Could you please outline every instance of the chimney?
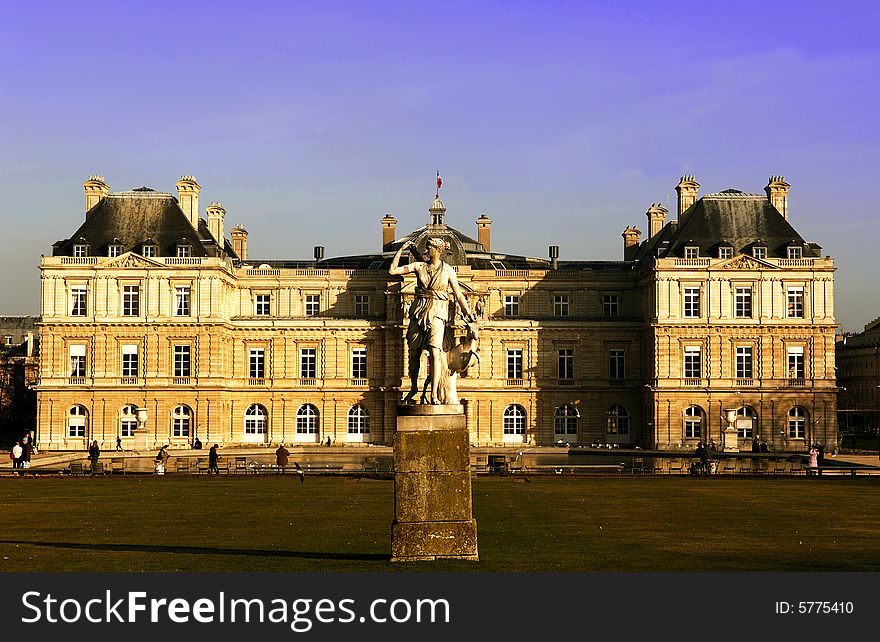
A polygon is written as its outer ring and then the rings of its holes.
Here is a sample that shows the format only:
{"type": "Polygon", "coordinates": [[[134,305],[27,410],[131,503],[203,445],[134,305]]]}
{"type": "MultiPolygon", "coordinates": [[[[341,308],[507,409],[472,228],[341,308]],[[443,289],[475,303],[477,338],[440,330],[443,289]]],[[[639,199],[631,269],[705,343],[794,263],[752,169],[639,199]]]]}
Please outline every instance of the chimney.
{"type": "Polygon", "coordinates": [[[652,203],[651,207],[647,210],[646,214],[648,219],[648,239],[654,238],[662,229],[666,223],[668,211],[661,203],[652,203]]]}
{"type": "Polygon", "coordinates": [[[244,228],[237,224],[231,231],[232,246],[235,253],[241,261],[245,261],[247,257],[247,246],[248,232],[244,228]]]}
{"type": "Polygon", "coordinates": [[[109,194],[109,186],[105,181],[103,176],[97,175],[91,175],[83,185],[86,195],[86,214],[105,197],[109,194]]]}
{"type": "Polygon", "coordinates": [[[34,356],[34,333],[29,331],[26,335],[26,356],[30,357],[34,356]]]}
{"type": "Polygon", "coordinates": [[[397,221],[390,213],[386,213],[384,217],[381,219],[382,235],[382,243],[383,249],[394,242],[395,238],[397,221]]]}
{"type": "Polygon", "coordinates": [[[634,227],[627,227],[622,234],[624,241],[624,260],[628,260],[628,256],[631,252],[630,248],[634,248],[638,246],[641,236],[641,231],[634,227]]]}
{"type": "Polygon", "coordinates": [[[785,180],[783,176],[771,176],[768,181],[768,185],[765,188],[770,204],[774,206],[783,216],[788,221],[788,193],[791,186],[785,180]]]}
{"type": "Polygon", "coordinates": [[[678,195],[678,218],[681,222],[683,213],[696,202],[700,185],[692,175],[686,175],[681,177],[679,184],[675,188],[678,195]]]}
{"type": "Polygon", "coordinates": [[[551,266],[553,270],[557,270],[557,260],[559,256],[559,246],[553,245],[548,247],[549,257],[551,260],[551,266]]]}
{"type": "Polygon", "coordinates": [[[194,229],[198,230],[199,209],[198,198],[200,190],[200,186],[194,176],[188,175],[183,175],[177,183],[178,197],[178,201],[182,210],[189,220],[194,229]]]}
{"type": "Polygon", "coordinates": [[[476,220],[478,235],[478,241],[484,248],[486,252],[490,252],[490,236],[492,220],[484,213],[476,220]]]}
{"type": "Polygon", "coordinates": [[[222,251],[225,245],[225,210],[221,204],[215,202],[210,204],[206,209],[206,213],[208,221],[208,227],[211,234],[217,242],[222,251]]]}
{"type": "Polygon", "coordinates": [[[322,261],[324,257],[324,246],[314,246],[314,256],[316,263],[322,261]]]}

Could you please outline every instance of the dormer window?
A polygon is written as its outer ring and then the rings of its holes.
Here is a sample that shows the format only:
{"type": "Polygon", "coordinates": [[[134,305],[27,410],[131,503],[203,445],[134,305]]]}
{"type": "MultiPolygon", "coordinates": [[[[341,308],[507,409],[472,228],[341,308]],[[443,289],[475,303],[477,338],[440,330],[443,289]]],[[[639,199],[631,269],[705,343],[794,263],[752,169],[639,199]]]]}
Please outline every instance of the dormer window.
{"type": "Polygon", "coordinates": [[[146,244],[142,246],[142,256],[151,258],[156,257],[158,253],[158,249],[156,245],[150,244],[148,245],[146,244]]]}
{"type": "Polygon", "coordinates": [[[733,254],[733,248],[730,246],[720,246],[718,250],[718,259],[727,259],[732,258],[733,254]]]}
{"type": "Polygon", "coordinates": [[[117,257],[121,255],[123,250],[123,245],[114,243],[108,246],[108,257],[117,257]]]}
{"type": "Polygon", "coordinates": [[[754,246],[752,250],[753,257],[759,259],[766,259],[767,255],[767,246],[754,246]]]}
{"type": "Polygon", "coordinates": [[[791,246],[787,248],[787,259],[802,259],[802,248],[798,246],[791,246]]]}
{"type": "Polygon", "coordinates": [[[176,253],[177,257],[192,257],[192,246],[190,245],[178,244],[176,248],[176,253]]]}
{"type": "Polygon", "coordinates": [[[88,244],[74,244],[73,247],[73,257],[82,258],[88,256],[88,244]]]}
{"type": "Polygon", "coordinates": [[[694,259],[699,258],[699,247],[693,246],[686,246],[684,249],[684,258],[690,259],[694,259]]]}

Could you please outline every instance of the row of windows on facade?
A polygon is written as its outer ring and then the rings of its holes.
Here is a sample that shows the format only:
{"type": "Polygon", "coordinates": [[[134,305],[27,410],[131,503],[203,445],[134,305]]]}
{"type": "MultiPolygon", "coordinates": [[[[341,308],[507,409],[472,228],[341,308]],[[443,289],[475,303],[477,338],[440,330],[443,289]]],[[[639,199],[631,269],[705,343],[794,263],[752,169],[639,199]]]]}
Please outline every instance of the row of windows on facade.
{"type": "MultiPolygon", "coordinates": [[[[602,315],[607,318],[612,318],[620,316],[620,295],[616,294],[602,294],[602,315]]],[[[556,317],[569,317],[571,309],[571,298],[567,295],[553,295],[553,315],[556,317]]],[[[520,295],[504,295],[503,315],[506,317],[518,317],[521,315],[520,306],[521,299],[520,295]]]]}
{"type": "MultiPolygon", "coordinates": [[[[695,405],[685,408],[683,422],[683,437],[690,439],[699,439],[705,437],[706,414],[702,407],[695,405]]],[[[806,435],[806,429],[808,421],[808,413],[806,409],[800,406],[794,406],[787,412],[787,423],[786,436],[791,439],[804,439],[806,435]]],[[[739,439],[750,439],[756,435],[756,428],[758,421],[758,415],[752,407],[748,406],[738,408],[735,425],[739,439]]]]}
{"type": "MultiPolygon", "coordinates": [[[[753,294],[752,287],[734,287],[734,295],[733,306],[734,318],[753,318],[753,294]]],[[[701,292],[701,286],[688,286],[683,288],[683,306],[682,310],[684,318],[698,318],[702,317],[701,292]]],[[[788,287],[786,291],[786,318],[804,318],[804,287],[788,287]]]]}
{"type": "MultiPolygon", "coordinates": [[[[175,244],[175,256],[182,258],[191,257],[193,248],[192,245],[184,243],[175,244]]],[[[152,258],[159,256],[159,249],[158,245],[148,243],[141,246],[141,255],[145,257],[152,258]]],[[[73,244],[73,257],[79,258],[83,258],[90,255],[90,246],[87,244],[73,244]]],[[[107,248],[107,257],[119,257],[124,251],[124,245],[117,243],[110,243],[107,248]]]]}
{"type": "MultiPolygon", "coordinates": [[[[700,248],[697,246],[684,246],[683,258],[693,259],[700,258],[700,248]]],[[[732,246],[724,245],[718,246],[718,259],[729,259],[733,257],[734,249],[732,246]]],[[[801,259],[803,255],[801,246],[788,246],[786,255],[788,259],[801,259]]],[[[752,247],[752,257],[759,259],[767,259],[767,247],[762,245],[757,245],[752,247]]]]}
{"type": "MultiPolygon", "coordinates": [[[[140,285],[122,285],[121,316],[139,316],[141,311],[140,300],[140,285]]],[[[183,317],[192,316],[191,286],[175,286],[174,295],[173,315],[183,317]]],[[[87,285],[73,285],[70,289],[70,316],[87,316],[87,285]]],[[[271,316],[271,294],[255,294],[254,299],[254,316],[271,316]]],[[[321,310],[321,298],[319,294],[306,294],[304,298],[304,310],[306,316],[317,316],[321,310]]],[[[370,313],[370,304],[369,295],[354,295],[354,314],[359,317],[367,317],[370,313]]]]}
{"type": "MultiPolygon", "coordinates": [[[[734,375],[736,379],[750,380],[755,378],[754,357],[754,346],[735,346],[734,375]]],[[[683,349],[683,378],[700,380],[702,376],[702,348],[698,346],[691,346],[685,345],[683,349]]],[[[787,351],[787,366],[788,378],[794,380],[802,380],[805,376],[804,346],[788,346],[787,351]]]]}
{"type": "MultiPolygon", "coordinates": [[[[554,410],[554,434],[560,437],[577,438],[580,413],[573,405],[562,405],[554,410]]],[[[194,413],[188,405],[180,404],[172,410],[170,420],[170,433],[173,438],[189,438],[194,425],[194,413]]],[[[262,404],[252,404],[246,409],[243,419],[244,435],[266,435],[269,414],[262,404]]],[[[526,411],[520,404],[511,404],[504,409],[502,419],[502,427],[504,435],[524,435],[526,428],[526,411]]],[[[304,404],[297,410],[295,426],[297,435],[318,435],[320,426],[318,408],[311,404],[304,404]]],[[[606,413],[606,432],[610,435],[628,435],[630,430],[630,419],[628,410],[620,405],[612,405],[606,413]]],[[[352,435],[370,434],[370,414],[368,409],[360,404],[354,404],[347,413],[347,432],[352,435]]],[[[75,405],[68,410],[68,437],[85,438],[88,412],[83,405],[75,405]]],[[[123,407],[119,414],[119,436],[132,438],[137,428],[136,405],[130,404],[123,407]]]]}

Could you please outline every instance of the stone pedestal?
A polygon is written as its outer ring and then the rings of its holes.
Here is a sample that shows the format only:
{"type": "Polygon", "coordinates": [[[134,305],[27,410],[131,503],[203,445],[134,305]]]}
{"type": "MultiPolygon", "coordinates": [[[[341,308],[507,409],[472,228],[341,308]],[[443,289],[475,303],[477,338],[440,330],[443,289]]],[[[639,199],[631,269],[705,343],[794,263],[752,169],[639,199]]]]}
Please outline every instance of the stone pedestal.
{"type": "Polygon", "coordinates": [[[724,452],[739,452],[738,441],[738,432],[736,428],[732,426],[730,426],[723,431],[723,448],[724,452]]]}
{"type": "Polygon", "coordinates": [[[392,527],[392,561],[413,561],[445,559],[478,560],[476,523],[472,515],[472,500],[469,452],[469,437],[462,405],[415,405],[398,407],[397,431],[394,436],[395,504],[395,517],[392,527]]]}

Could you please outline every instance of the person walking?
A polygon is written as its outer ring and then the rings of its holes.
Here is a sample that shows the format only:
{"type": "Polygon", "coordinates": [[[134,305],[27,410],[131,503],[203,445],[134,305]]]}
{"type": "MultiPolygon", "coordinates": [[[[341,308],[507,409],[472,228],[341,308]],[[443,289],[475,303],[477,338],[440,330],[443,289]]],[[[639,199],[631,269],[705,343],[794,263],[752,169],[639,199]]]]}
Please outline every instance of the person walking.
{"type": "Polygon", "coordinates": [[[209,476],[212,472],[215,474],[219,475],[218,460],[219,456],[217,451],[219,446],[216,442],[209,450],[209,463],[208,472],[209,476]]]}
{"type": "Polygon", "coordinates": [[[122,444],[121,437],[117,435],[116,442],[116,451],[119,452],[123,450],[122,448],[122,444]]]}
{"type": "Polygon", "coordinates": [[[88,451],[91,464],[92,473],[94,474],[97,468],[97,464],[100,456],[100,449],[96,440],[94,440],[88,451]]]}
{"type": "Polygon", "coordinates": [[[815,444],[811,448],[809,452],[808,461],[808,467],[807,474],[811,475],[816,473],[818,468],[818,456],[819,452],[815,444]]]}
{"type": "Polygon", "coordinates": [[[168,450],[168,445],[164,444],[157,453],[155,460],[155,469],[157,474],[161,475],[165,475],[166,466],[167,462],[170,457],[168,450]]]}
{"type": "Polygon", "coordinates": [[[825,460],[824,451],[824,446],[820,443],[816,443],[815,447],[817,451],[817,469],[818,475],[822,476],[822,469],[824,465],[824,458],[825,460]]]}
{"type": "Polygon", "coordinates": [[[21,464],[21,468],[29,468],[31,459],[32,445],[30,441],[29,434],[25,433],[21,442],[22,446],[21,464]]]}

